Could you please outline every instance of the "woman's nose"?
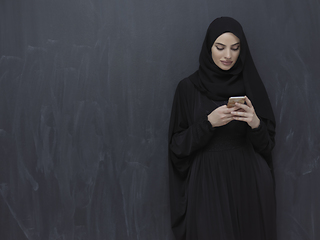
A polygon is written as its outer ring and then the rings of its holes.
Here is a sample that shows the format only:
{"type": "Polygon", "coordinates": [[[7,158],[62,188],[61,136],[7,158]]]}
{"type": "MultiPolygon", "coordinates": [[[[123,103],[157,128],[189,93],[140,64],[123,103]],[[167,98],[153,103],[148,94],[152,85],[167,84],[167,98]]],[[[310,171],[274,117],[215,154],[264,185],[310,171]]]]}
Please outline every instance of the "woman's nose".
{"type": "Polygon", "coordinates": [[[230,57],[231,59],[231,53],[229,49],[228,51],[227,49],[225,58],[229,59],[230,57]]]}

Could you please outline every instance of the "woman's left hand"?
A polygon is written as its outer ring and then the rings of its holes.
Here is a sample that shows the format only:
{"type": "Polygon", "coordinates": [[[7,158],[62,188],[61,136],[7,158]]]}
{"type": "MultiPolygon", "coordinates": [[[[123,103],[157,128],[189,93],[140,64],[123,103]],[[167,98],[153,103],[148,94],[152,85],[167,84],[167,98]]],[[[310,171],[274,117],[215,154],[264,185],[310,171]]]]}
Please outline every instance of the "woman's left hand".
{"type": "Polygon", "coordinates": [[[254,108],[251,102],[247,96],[245,96],[245,101],[247,104],[247,105],[239,103],[236,103],[236,106],[240,109],[238,110],[230,113],[234,116],[233,119],[235,120],[247,122],[248,124],[252,129],[257,128],[258,128],[260,124],[260,120],[257,116],[255,112],[254,108]]]}

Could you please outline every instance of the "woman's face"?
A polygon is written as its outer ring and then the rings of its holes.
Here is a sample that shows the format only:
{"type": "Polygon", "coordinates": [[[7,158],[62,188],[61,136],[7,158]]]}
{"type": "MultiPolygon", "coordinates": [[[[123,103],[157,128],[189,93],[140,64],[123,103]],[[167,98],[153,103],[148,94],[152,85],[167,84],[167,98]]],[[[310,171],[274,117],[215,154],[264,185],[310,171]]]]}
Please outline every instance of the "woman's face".
{"type": "Polygon", "coordinates": [[[232,68],[232,67],[236,62],[240,53],[240,42],[239,38],[234,35],[233,33],[228,32],[219,36],[215,41],[212,46],[211,50],[212,54],[212,58],[214,62],[217,66],[223,70],[228,70],[232,68]]]}

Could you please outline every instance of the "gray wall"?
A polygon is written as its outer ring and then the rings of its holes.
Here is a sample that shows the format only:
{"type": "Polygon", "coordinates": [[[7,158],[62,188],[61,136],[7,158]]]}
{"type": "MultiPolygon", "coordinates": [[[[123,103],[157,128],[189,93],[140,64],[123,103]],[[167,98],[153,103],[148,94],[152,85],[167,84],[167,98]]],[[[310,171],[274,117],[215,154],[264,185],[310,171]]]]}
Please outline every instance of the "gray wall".
{"type": "Polygon", "coordinates": [[[0,7],[0,191],[0,239],[10,240],[39,239],[89,239],[172,240],[169,218],[167,157],[167,130],[174,91],[178,81],[197,70],[200,50],[207,26],[215,17],[230,16],[239,20],[245,30],[252,54],[270,97],[277,120],[277,145],[274,153],[278,208],[278,234],[280,240],[320,240],[320,140],[319,133],[320,126],[319,83],[320,69],[320,5],[318,0],[249,0],[245,1],[229,0],[184,0],[134,0],[1,0],[0,7]]]}

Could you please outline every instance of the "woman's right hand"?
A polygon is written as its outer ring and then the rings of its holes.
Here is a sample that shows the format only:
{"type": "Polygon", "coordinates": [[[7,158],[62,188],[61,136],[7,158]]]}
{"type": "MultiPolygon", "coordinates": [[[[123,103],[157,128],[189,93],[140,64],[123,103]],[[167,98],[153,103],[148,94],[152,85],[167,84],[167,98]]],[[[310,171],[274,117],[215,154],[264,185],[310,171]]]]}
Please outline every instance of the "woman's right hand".
{"type": "Polygon", "coordinates": [[[221,106],[212,111],[208,116],[208,121],[211,123],[212,127],[217,127],[225,125],[232,121],[234,116],[230,113],[236,111],[240,108],[236,107],[229,108],[225,105],[224,105],[222,106],[221,106]]]}

